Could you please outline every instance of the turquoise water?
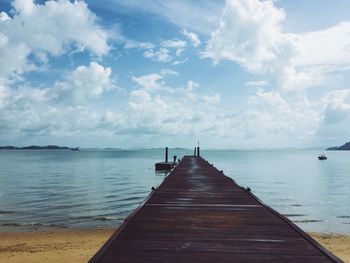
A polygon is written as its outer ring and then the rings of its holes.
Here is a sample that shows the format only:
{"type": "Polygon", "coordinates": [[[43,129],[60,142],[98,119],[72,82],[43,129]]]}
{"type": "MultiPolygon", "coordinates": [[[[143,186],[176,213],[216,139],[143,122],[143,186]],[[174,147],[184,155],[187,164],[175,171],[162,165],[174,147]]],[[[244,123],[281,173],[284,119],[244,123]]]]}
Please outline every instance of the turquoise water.
{"type": "MultiPolygon", "coordinates": [[[[125,217],[139,205],[151,191],[151,187],[160,184],[166,175],[154,172],[154,163],[163,159],[163,150],[106,151],[54,151],[2,150],[0,154],[0,231],[30,230],[48,227],[69,228],[95,228],[114,227],[122,223],[125,217]]],[[[242,186],[249,186],[262,201],[288,217],[303,229],[307,231],[350,233],[350,152],[327,151],[328,161],[317,161],[319,151],[309,150],[243,151],[212,151],[202,151],[202,156],[242,186]]],[[[170,156],[175,154],[180,157],[193,151],[179,150],[170,150],[170,156]]]]}

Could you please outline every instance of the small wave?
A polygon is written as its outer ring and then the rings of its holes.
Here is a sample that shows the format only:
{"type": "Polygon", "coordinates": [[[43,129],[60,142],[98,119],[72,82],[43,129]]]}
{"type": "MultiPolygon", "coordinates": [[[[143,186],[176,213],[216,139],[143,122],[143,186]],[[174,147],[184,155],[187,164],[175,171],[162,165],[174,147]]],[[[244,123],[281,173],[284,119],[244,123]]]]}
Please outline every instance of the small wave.
{"type": "Polygon", "coordinates": [[[338,216],[335,218],[345,219],[350,218],[350,216],[338,216]]]}
{"type": "Polygon", "coordinates": [[[124,217],[112,216],[81,216],[77,217],[73,217],[69,218],[72,220],[83,221],[111,221],[120,220],[124,220],[124,217]]]}
{"type": "Polygon", "coordinates": [[[313,223],[322,222],[322,220],[295,220],[292,222],[299,223],[313,223]]]}
{"type": "Polygon", "coordinates": [[[16,212],[12,211],[4,211],[0,210],[0,215],[5,214],[13,214],[16,212]]]}
{"type": "Polygon", "coordinates": [[[119,220],[122,218],[114,217],[105,217],[101,216],[103,217],[96,217],[95,220],[100,221],[108,221],[119,220]]]}
{"type": "MultiPolygon", "coordinates": [[[[288,198],[287,198],[278,198],[277,201],[287,202],[292,200],[288,198]]],[[[270,193],[268,194],[272,194],[274,193],[270,193]]]]}
{"type": "Polygon", "coordinates": [[[9,227],[50,227],[63,228],[67,228],[66,226],[57,224],[48,224],[33,222],[35,223],[14,223],[12,222],[8,223],[4,222],[6,223],[0,223],[0,226],[9,227]]]}
{"type": "Polygon", "coordinates": [[[139,200],[143,200],[143,197],[137,196],[131,196],[124,198],[117,200],[121,202],[124,201],[130,201],[139,200]]]}
{"type": "Polygon", "coordinates": [[[300,204],[293,204],[290,206],[297,207],[302,207],[302,205],[300,204]]]}
{"type": "Polygon", "coordinates": [[[305,214],[283,214],[284,216],[289,217],[299,217],[308,216],[305,214]]]}

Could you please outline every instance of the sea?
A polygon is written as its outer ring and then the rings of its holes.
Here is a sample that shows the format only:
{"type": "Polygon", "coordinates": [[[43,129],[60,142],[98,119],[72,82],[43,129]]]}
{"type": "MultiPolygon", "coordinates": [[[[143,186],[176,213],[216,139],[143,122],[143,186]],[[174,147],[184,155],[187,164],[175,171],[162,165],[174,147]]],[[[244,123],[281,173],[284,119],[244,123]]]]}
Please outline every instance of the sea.
{"type": "MultiPolygon", "coordinates": [[[[114,228],[121,224],[128,215],[141,204],[150,193],[153,186],[158,186],[168,174],[155,172],[154,164],[164,159],[164,149],[132,150],[107,150],[83,149],[79,151],[55,150],[0,150],[0,232],[15,231],[31,231],[61,228],[75,229],[114,228]]],[[[345,234],[350,234],[350,151],[327,151],[328,160],[321,161],[316,158],[322,153],[323,149],[286,149],[284,150],[202,150],[201,155],[226,175],[234,179],[240,186],[247,187],[263,202],[287,217],[305,231],[345,234]]],[[[180,158],[185,155],[192,155],[194,150],[180,149],[169,149],[170,159],[175,155],[180,158]]]]}

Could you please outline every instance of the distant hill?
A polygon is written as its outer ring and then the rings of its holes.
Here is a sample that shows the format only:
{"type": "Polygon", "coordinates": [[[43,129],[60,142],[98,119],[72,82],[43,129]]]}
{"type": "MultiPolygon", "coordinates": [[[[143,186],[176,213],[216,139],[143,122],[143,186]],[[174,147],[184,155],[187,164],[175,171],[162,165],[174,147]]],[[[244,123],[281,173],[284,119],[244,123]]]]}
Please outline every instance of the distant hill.
{"type": "Polygon", "coordinates": [[[328,150],[350,150],[350,142],[345,143],[344,145],[337,147],[332,147],[326,149],[328,150]]]}
{"type": "Polygon", "coordinates": [[[40,146],[32,145],[30,146],[21,147],[9,146],[0,146],[0,149],[14,150],[68,150],[73,149],[65,146],[48,145],[46,146],[40,146]]]}

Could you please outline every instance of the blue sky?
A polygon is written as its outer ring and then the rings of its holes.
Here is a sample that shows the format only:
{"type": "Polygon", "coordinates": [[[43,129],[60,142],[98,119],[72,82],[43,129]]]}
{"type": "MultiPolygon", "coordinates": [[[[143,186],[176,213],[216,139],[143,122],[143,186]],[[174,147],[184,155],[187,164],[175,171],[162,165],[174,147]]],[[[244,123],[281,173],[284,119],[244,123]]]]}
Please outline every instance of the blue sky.
{"type": "Polygon", "coordinates": [[[192,147],[198,141],[206,148],[256,148],[307,147],[337,145],[349,141],[350,121],[350,47],[350,2],[345,0],[291,1],[228,0],[224,1],[148,1],[132,0],[128,1],[114,0],[99,1],[95,0],[77,1],[40,1],[22,0],[8,1],[0,0],[0,145],[55,144],[86,147],[161,147],[167,145],[173,147],[192,147]]]}

